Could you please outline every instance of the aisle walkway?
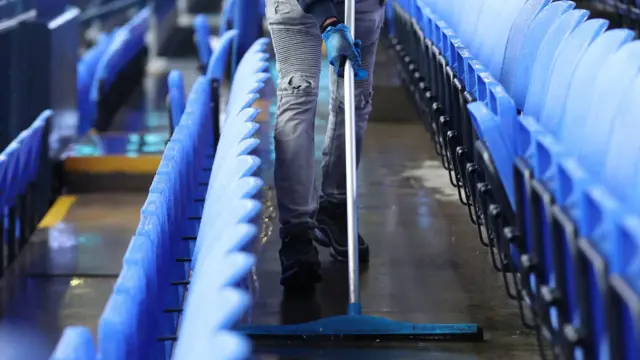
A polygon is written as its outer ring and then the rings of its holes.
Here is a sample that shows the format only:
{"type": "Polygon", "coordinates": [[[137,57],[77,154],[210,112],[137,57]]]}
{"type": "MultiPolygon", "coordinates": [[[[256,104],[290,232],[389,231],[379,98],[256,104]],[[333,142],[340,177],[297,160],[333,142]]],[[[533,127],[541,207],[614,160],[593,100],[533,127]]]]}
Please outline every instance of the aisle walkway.
{"type": "Polygon", "coordinates": [[[38,230],[17,262],[0,284],[0,313],[4,323],[17,322],[36,330],[45,338],[48,350],[52,351],[66,325],[86,325],[95,332],[98,320],[122,266],[122,259],[139,220],[139,212],[147,194],[125,193],[115,194],[84,194],[77,197],[63,220],[50,228],[38,230]]]}
{"type": "MultiPolygon", "coordinates": [[[[403,321],[453,323],[477,323],[484,327],[487,342],[478,344],[444,343],[416,344],[410,348],[394,343],[391,350],[382,343],[373,344],[378,350],[364,352],[360,349],[333,348],[339,344],[310,349],[301,344],[290,344],[285,348],[273,343],[258,344],[261,354],[290,354],[279,358],[330,359],[372,358],[397,359],[507,359],[538,359],[533,333],[522,331],[516,307],[505,296],[500,278],[491,268],[488,255],[478,242],[476,229],[470,225],[464,208],[459,206],[457,196],[441,166],[426,132],[407,101],[399,103],[405,92],[397,83],[395,64],[382,49],[377,62],[376,76],[378,95],[374,100],[374,121],[369,124],[359,176],[360,232],[371,244],[373,260],[361,276],[361,293],[364,312],[403,321]]],[[[302,322],[346,312],[347,297],[346,264],[332,261],[326,250],[320,250],[325,279],[314,295],[301,298],[283,298],[282,288],[278,284],[280,271],[277,253],[279,248],[278,225],[274,220],[273,232],[259,254],[255,305],[250,316],[254,323],[280,324],[302,322]]],[[[316,160],[319,167],[328,109],[328,75],[320,87],[321,95],[316,123],[316,160]]],[[[271,170],[266,168],[267,184],[272,186],[271,170]]],[[[275,194],[270,194],[271,199],[275,204],[275,194]]]]}

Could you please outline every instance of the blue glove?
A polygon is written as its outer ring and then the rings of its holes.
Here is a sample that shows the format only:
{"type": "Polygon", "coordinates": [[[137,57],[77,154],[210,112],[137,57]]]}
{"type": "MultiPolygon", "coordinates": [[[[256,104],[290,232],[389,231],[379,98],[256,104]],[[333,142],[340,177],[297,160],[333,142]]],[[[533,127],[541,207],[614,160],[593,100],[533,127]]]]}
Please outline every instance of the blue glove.
{"type": "Polygon", "coordinates": [[[325,43],[328,57],[330,64],[332,65],[337,76],[343,77],[344,73],[344,67],[348,58],[354,70],[355,80],[364,80],[368,78],[368,72],[364,69],[362,69],[361,52],[360,53],[361,42],[358,40],[354,42],[351,36],[349,28],[343,24],[328,27],[323,33],[322,37],[325,43]]]}

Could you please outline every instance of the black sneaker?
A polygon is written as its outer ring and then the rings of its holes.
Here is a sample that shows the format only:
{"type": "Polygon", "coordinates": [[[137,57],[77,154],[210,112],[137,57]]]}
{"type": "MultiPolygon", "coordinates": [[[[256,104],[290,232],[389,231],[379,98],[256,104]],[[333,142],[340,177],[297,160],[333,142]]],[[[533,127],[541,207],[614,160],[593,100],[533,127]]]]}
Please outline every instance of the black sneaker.
{"type": "Polygon", "coordinates": [[[321,265],[317,248],[313,244],[314,233],[310,230],[286,236],[282,241],[282,245],[279,253],[282,270],[282,275],[280,279],[280,284],[287,289],[302,289],[313,288],[314,285],[322,281],[321,265]]]}
{"type": "MultiPolygon", "coordinates": [[[[316,241],[319,245],[331,248],[331,255],[334,259],[344,261],[348,259],[348,245],[347,212],[346,203],[335,203],[327,201],[321,201],[316,218],[318,229],[323,236],[319,239],[327,241],[316,241]]],[[[369,247],[362,237],[358,233],[359,262],[369,263],[369,247]]]]}

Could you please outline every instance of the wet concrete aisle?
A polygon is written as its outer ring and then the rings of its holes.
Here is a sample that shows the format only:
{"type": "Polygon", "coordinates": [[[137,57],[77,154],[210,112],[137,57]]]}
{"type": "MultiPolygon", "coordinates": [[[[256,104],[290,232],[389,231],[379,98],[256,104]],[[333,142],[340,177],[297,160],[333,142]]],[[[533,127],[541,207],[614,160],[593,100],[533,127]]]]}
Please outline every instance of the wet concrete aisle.
{"type": "Polygon", "coordinates": [[[95,335],[98,321],[122,266],[122,259],[138,223],[140,209],[147,194],[125,193],[127,194],[84,194],[77,197],[63,220],[51,228],[38,230],[0,285],[0,312],[2,324],[21,325],[30,328],[33,337],[41,338],[47,355],[53,350],[66,325],[84,325],[89,327],[95,335]]]}
{"type": "MultiPolygon", "coordinates": [[[[336,342],[312,348],[302,343],[256,343],[260,359],[461,359],[538,359],[534,335],[522,329],[515,304],[506,299],[500,276],[492,270],[488,254],[477,239],[476,229],[470,224],[465,208],[461,206],[426,132],[418,120],[399,83],[393,58],[383,50],[379,53],[376,71],[376,95],[374,99],[374,113],[368,127],[359,175],[360,232],[371,245],[372,259],[367,269],[363,269],[360,281],[363,312],[396,320],[420,323],[476,323],[484,328],[486,341],[479,343],[406,343],[386,344],[382,342],[353,344],[336,342]]],[[[256,274],[257,286],[254,296],[255,304],[250,315],[251,322],[258,324],[292,324],[345,313],[348,297],[346,264],[332,261],[326,249],[321,249],[324,279],[311,296],[284,296],[279,283],[280,268],[277,252],[280,246],[277,219],[270,235],[260,251],[256,274]]],[[[319,169],[328,109],[328,87],[325,67],[316,123],[316,169],[319,169]]],[[[264,168],[268,186],[272,184],[272,165],[264,168]]],[[[271,152],[268,157],[273,159],[272,142],[265,141],[263,150],[271,152]]],[[[274,205],[276,194],[269,194],[274,205]]]]}

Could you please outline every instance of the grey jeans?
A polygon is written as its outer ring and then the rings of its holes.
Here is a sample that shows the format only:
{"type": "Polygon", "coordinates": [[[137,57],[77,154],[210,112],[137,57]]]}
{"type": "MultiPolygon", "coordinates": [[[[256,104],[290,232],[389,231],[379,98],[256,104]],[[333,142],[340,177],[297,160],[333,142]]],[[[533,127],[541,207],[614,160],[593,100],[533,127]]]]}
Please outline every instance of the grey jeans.
{"type": "MultiPolygon", "coordinates": [[[[277,101],[275,135],[275,171],[274,175],[280,221],[284,233],[299,227],[313,226],[319,199],[344,203],[346,196],[344,110],[343,80],[337,78],[331,70],[330,113],[322,156],[322,179],[319,196],[316,182],[314,163],[314,129],[322,55],[321,51],[322,41],[318,25],[311,16],[303,12],[296,0],[266,0],[266,14],[276,58],[279,80],[277,90],[277,101]]],[[[356,0],[355,38],[362,42],[361,54],[363,66],[369,73],[369,79],[355,82],[356,145],[358,163],[368,117],[372,108],[372,77],[376,50],[384,15],[383,5],[380,0],[356,0]]],[[[344,1],[336,0],[334,4],[338,14],[344,14],[344,1]]]]}

